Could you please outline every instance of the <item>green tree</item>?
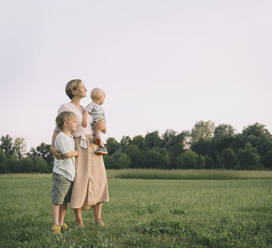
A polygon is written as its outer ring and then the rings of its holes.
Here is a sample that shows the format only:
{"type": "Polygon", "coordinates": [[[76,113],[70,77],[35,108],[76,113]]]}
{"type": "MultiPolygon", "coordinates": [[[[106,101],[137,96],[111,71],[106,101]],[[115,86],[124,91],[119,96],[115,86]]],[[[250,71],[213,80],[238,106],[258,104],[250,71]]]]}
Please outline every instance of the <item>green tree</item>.
{"type": "Polygon", "coordinates": [[[106,168],[109,169],[115,169],[115,164],[113,163],[115,163],[114,159],[112,155],[106,155],[108,156],[104,156],[104,163],[106,168]]]}
{"type": "Polygon", "coordinates": [[[131,142],[131,138],[128,136],[124,136],[121,138],[120,145],[121,143],[121,148],[125,151],[127,147],[131,142]]]}
{"type": "Polygon", "coordinates": [[[210,139],[213,137],[214,130],[215,126],[214,122],[208,121],[198,121],[194,126],[191,131],[192,143],[193,144],[197,142],[201,139],[205,140],[210,139]]]}
{"type": "Polygon", "coordinates": [[[1,149],[4,151],[7,158],[16,157],[20,159],[22,158],[26,150],[26,147],[24,138],[16,138],[13,142],[13,139],[8,135],[4,136],[2,136],[1,139],[0,149],[1,149]]]}
{"type": "Polygon", "coordinates": [[[0,149],[0,173],[5,173],[6,171],[6,163],[7,159],[3,150],[0,149]]]}
{"type": "Polygon", "coordinates": [[[177,157],[177,168],[183,169],[200,169],[205,167],[205,160],[204,156],[200,155],[199,155],[190,149],[188,150],[187,150],[183,153],[177,157]]]}
{"type": "Polygon", "coordinates": [[[143,151],[142,151],[138,148],[139,147],[133,144],[130,144],[127,148],[127,153],[130,158],[131,162],[131,168],[142,168],[143,164],[143,151]]]}
{"type": "Polygon", "coordinates": [[[214,135],[213,137],[214,139],[219,141],[226,138],[227,137],[233,137],[235,134],[234,128],[230,125],[226,124],[221,124],[217,126],[214,131],[214,135]]]}
{"type": "Polygon", "coordinates": [[[143,164],[144,169],[145,168],[155,168],[168,169],[169,167],[170,162],[168,154],[166,149],[164,148],[160,148],[156,147],[145,151],[144,155],[143,164]]]}
{"type": "Polygon", "coordinates": [[[226,169],[234,169],[236,166],[236,157],[235,152],[231,149],[233,148],[228,148],[224,149],[222,153],[223,161],[223,167],[226,169]]]}
{"type": "Polygon", "coordinates": [[[108,152],[109,155],[111,155],[117,151],[121,148],[121,146],[115,138],[111,137],[106,140],[106,145],[108,152]]]}
{"type": "Polygon", "coordinates": [[[119,157],[117,161],[119,169],[128,168],[130,168],[130,164],[131,162],[130,158],[126,153],[122,153],[119,157]]]}
{"type": "Polygon", "coordinates": [[[205,168],[208,169],[212,169],[216,168],[216,165],[214,159],[213,159],[208,155],[204,155],[205,161],[205,168]]]}
{"type": "Polygon", "coordinates": [[[176,131],[175,131],[171,129],[167,129],[162,135],[162,142],[164,146],[165,147],[170,146],[170,145],[172,141],[176,136],[177,135],[176,131]]]}
{"type": "Polygon", "coordinates": [[[198,154],[204,155],[208,155],[212,154],[212,152],[211,139],[206,139],[200,138],[199,140],[191,145],[191,150],[197,153],[198,154]]]}
{"type": "Polygon", "coordinates": [[[13,147],[12,148],[14,152],[14,157],[15,155],[18,159],[22,159],[24,154],[26,151],[26,146],[24,138],[20,138],[18,137],[14,140],[13,145],[13,147]]]}
{"type": "Polygon", "coordinates": [[[243,147],[246,143],[248,143],[252,145],[252,146],[257,148],[258,153],[261,157],[261,163],[267,166],[267,159],[269,155],[269,153],[272,149],[272,137],[270,133],[265,127],[265,125],[259,123],[255,123],[244,128],[240,138],[243,147]]]}
{"type": "Polygon", "coordinates": [[[2,149],[5,153],[6,157],[9,158],[13,157],[15,154],[13,147],[13,142],[12,138],[8,135],[4,136],[2,136],[1,139],[0,149],[2,149]]]}
{"type": "Polygon", "coordinates": [[[54,160],[54,157],[52,153],[50,151],[50,145],[43,143],[42,143],[34,149],[33,146],[27,154],[27,158],[28,157],[35,160],[40,159],[42,159],[46,161],[49,166],[54,160]]]}
{"type": "Polygon", "coordinates": [[[190,134],[188,131],[184,131],[178,134],[172,130],[167,130],[163,135],[163,147],[166,148],[169,154],[170,164],[170,168],[176,168],[176,159],[178,155],[185,151],[185,150],[188,146],[188,140],[190,136],[190,134]]]}
{"type": "Polygon", "coordinates": [[[214,135],[211,141],[211,150],[215,153],[220,153],[225,149],[229,147],[233,147],[235,136],[234,128],[230,125],[225,124],[221,124],[217,126],[214,131],[214,135]]]}
{"type": "Polygon", "coordinates": [[[138,135],[136,136],[132,139],[131,144],[135,145],[141,150],[145,149],[144,148],[144,137],[142,135],[138,135]]]}
{"type": "Polygon", "coordinates": [[[154,131],[154,132],[147,133],[144,140],[144,145],[146,149],[148,149],[156,147],[161,147],[162,143],[162,141],[159,135],[159,132],[158,131],[154,131]]]}
{"type": "Polygon", "coordinates": [[[238,159],[238,168],[241,169],[258,169],[262,168],[261,159],[260,155],[258,153],[257,149],[250,144],[248,143],[246,143],[245,147],[240,149],[239,150],[237,155],[238,159]]]}
{"type": "MultiPolygon", "coordinates": [[[[125,153],[119,150],[112,154],[110,160],[107,158],[106,163],[111,162],[111,164],[109,164],[111,169],[116,169],[129,168],[131,162],[129,156],[125,153]]],[[[107,157],[108,157],[109,156],[105,156],[107,157]]]]}
{"type": "Polygon", "coordinates": [[[272,150],[268,150],[263,159],[265,168],[267,168],[272,169],[272,150]]]}

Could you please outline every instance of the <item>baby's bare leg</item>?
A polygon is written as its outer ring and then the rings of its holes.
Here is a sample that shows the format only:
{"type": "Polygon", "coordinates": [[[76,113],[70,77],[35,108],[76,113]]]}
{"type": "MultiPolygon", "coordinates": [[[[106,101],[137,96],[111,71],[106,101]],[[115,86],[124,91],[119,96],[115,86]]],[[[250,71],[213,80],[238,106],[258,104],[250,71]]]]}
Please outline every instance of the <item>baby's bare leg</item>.
{"type": "Polygon", "coordinates": [[[95,124],[93,129],[94,135],[94,143],[100,146],[101,146],[101,133],[102,133],[100,129],[96,128],[96,126],[95,124]]]}
{"type": "Polygon", "coordinates": [[[102,132],[101,131],[101,130],[95,128],[94,131],[94,136],[99,136],[100,137],[102,132]]]}

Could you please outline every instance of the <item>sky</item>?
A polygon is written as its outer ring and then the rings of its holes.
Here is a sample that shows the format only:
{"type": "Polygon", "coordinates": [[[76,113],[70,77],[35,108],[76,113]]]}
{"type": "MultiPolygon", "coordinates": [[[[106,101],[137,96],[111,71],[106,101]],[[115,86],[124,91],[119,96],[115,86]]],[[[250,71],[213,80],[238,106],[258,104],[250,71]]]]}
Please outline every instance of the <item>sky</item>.
{"type": "Polygon", "coordinates": [[[80,77],[88,90],[87,97],[82,100],[83,107],[90,102],[89,94],[92,88],[97,87],[102,88],[106,93],[106,99],[103,106],[106,114],[108,133],[103,136],[104,141],[109,137],[115,137],[118,141],[123,135],[133,137],[157,130],[162,134],[168,128],[176,131],[191,130],[198,120],[212,121],[216,124],[231,124],[239,133],[245,127],[256,122],[263,123],[271,133],[272,79],[271,67],[272,49],[272,0],[190,0],[136,0],[101,0],[97,1],[87,0],[12,0],[2,1],[0,11],[0,66],[1,86],[0,111],[1,115],[0,128],[0,136],[9,134],[13,138],[24,137],[28,148],[38,146],[41,142],[50,143],[55,124],[55,119],[58,107],[69,100],[65,93],[65,84],[72,79],[80,77]]]}

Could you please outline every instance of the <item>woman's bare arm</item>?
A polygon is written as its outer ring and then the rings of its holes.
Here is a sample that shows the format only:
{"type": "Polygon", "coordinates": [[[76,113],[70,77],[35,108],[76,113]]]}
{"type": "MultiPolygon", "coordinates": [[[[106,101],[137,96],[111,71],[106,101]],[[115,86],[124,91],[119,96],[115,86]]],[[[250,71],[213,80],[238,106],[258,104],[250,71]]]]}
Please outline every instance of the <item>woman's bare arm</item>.
{"type": "Polygon", "coordinates": [[[56,137],[59,132],[60,131],[57,131],[55,130],[52,137],[52,140],[50,148],[51,153],[58,159],[63,159],[64,157],[63,155],[59,150],[55,149],[55,145],[54,147],[56,137]]]}
{"type": "Polygon", "coordinates": [[[70,158],[78,156],[78,151],[71,151],[73,152],[69,152],[65,154],[62,155],[66,158],[70,158]]]}

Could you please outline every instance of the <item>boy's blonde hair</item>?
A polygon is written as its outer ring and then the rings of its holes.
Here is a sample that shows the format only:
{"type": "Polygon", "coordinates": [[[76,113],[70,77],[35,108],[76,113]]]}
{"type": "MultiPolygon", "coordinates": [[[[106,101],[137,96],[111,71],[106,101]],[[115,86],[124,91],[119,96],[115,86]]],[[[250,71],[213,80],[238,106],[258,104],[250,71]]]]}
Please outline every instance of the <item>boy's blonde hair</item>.
{"type": "Polygon", "coordinates": [[[72,91],[77,89],[78,85],[82,82],[80,79],[74,79],[70,81],[66,84],[66,93],[69,98],[72,99],[74,95],[73,95],[72,91]]]}
{"type": "Polygon", "coordinates": [[[58,128],[62,130],[63,130],[64,122],[67,121],[68,121],[75,118],[76,120],[77,118],[77,117],[73,112],[65,111],[63,112],[61,112],[56,118],[56,123],[58,128]]]}
{"type": "Polygon", "coordinates": [[[97,98],[103,94],[105,94],[103,90],[99,88],[94,88],[93,90],[92,88],[91,95],[91,99],[94,101],[98,100],[99,99],[97,98]]]}

